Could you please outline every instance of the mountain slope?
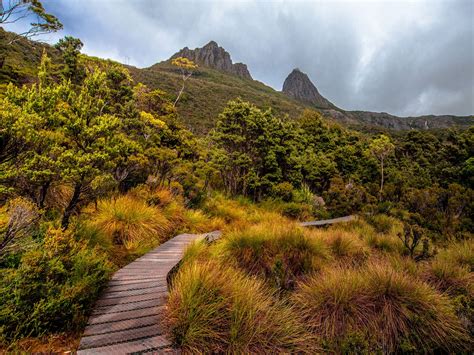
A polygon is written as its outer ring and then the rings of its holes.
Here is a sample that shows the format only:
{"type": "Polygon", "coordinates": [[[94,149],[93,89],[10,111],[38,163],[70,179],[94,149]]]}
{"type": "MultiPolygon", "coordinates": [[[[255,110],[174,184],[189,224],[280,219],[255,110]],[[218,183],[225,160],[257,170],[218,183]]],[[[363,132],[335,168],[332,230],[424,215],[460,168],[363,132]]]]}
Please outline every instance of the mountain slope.
{"type": "MultiPolygon", "coordinates": [[[[179,69],[171,65],[171,59],[180,56],[186,56],[198,63],[199,67],[187,82],[184,92],[177,106],[180,116],[188,128],[197,133],[205,133],[213,127],[218,115],[229,100],[239,97],[264,109],[270,108],[278,115],[287,116],[291,119],[296,118],[306,107],[317,109],[328,118],[357,129],[371,130],[376,129],[406,130],[413,129],[436,129],[454,127],[466,128],[474,124],[473,116],[460,117],[449,115],[441,116],[399,117],[384,113],[361,111],[346,111],[337,107],[321,95],[308,76],[300,71],[293,71],[285,81],[283,92],[277,91],[259,81],[253,80],[245,64],[232,62],[230,54],[212,40],[202,48],[191,50],[186,47],[175,54],[170,59],[143,69],[127,66],[136,82],[142,82],[150,87],[165,90],[171,96],[175,96],[182,85],[179,69]]],[[[8,46],[8,38],[12,35],[0,28],[0,88],[9,82],[20,84],[31,82],[34,78],[43,50],[46,50],[56,64],[60,59],[60,54],[54,47],[25,39],[21,39],[13,44],[8,46]]]]}
{"type": "MultiPolygon", "coordinates": [[[[246,79],[217,70],[200,66],[189,80],[187,80],[184,92],[177,106],[178,110],[186,125],[196,132],[206,132],[213,127],[218,115],[223,109],[227,102],[238,97],[251,102],[262,108],[270,108],[279,115],[287,115],[291,118],[295,118],[308,106],[298,102],[271,88],[258,81],[246,79]]],[[[177,93],[181,85],[181,76],[179,70],[171,65],[168,60],[143,69],[128,67],[135,81],[143,83],[150,87],[163,89],[173,96],[177,93]]]]}

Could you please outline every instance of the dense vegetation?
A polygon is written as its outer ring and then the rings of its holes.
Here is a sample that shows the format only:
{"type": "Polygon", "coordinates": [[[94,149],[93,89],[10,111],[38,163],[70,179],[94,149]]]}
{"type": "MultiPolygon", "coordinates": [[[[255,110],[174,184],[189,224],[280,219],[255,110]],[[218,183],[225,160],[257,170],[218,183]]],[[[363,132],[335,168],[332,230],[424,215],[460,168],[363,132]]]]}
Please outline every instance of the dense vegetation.
{"type": "Polygon", "coordinates": [[[170,335],[177,345],[190,352],[304,352],[354,353],[444,352],[451,353],[467,351],[472,347],[473,240],[451,244],[434,258],[423,262],[415,262],[397,235],[403,226],[393,219],[392,230],[382,233],[376,231],[384,224],[379,220],[370,224],[361,220],[346,225],[322,230],[305,230],[290,221],[267,218],[252,226],[228,231],[222,239],[209,246],[202,242],[192,245],[187,251],[180,271],[173,282],[167,310],[166,324],[170,335]]]}
{"type": "MultiPolygon", "coordinates": [[[[204,232],[223,228],[224,238],[214,245],[192,245],[173,284],[167,319],[175,343],[191,351],[375,351],[465,351],[472,342],[473,265],[472,244],[474,205],[474,130],[433,132],[414,131],[385,135],[358,133],[327,120],[315,111],[295,109],[292,119],[270,109],[262,109],[242,99],[253,99],[237,91],[217,118],[217,123],[206,136],[192,134],[175,99],[177,95],[134,82],[127,68],[117,63],[81,55],[82,41],[68,36],[42,54],[39,69],[25,68],[26,74],[37,73],[36,79],[26,84],[22,73],[1,90],[0,102],[0,342],[9,347],[21,338],[81,330],[92,305],[112,272],[180,231],[204,232]],[[301,230],[293,221],[349,214],[360,214],[359,222],[325,231],[301,230]]],[[[21,52],[15,52],[19,61],[35,61],[21,52]]],[[[11,79],[11,67],[3,65],[1,74],[11,79]]],[[[212,102],[203,101],[195,105],[216,110],[212,102]]],[[[205,85],[194,76],[185,85],[205,85]]]]}

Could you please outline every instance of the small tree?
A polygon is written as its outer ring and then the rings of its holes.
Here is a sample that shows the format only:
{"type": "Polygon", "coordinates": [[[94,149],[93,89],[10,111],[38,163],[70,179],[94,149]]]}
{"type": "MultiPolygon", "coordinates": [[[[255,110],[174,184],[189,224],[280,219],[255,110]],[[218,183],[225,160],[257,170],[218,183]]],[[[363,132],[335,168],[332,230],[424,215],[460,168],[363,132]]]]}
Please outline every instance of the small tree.
{"type": "Polygon", "coordinates": [[[192,75],[197,66],[195,63],[187,58],[181,57],[179,57],[172,60],[172,65],[173,65],[177,66],[180,70],[182,75],[182,82],[183,80],[182,86],[175,101],[173,105],[174,108],[183,92],[185,87],[185,83],[192,75]]]}
{"type": "Polygon", "coordinates": [[[416,224],[412,225],[405,222],[403,233],[398,233],[398,238],[400,239],[407,250],[411,258],[414,258],[414,253],[420,242],[423,242],[423,248],[422,257],[426,257],[428,253],[429,243],[428,239],[424,237],[424,232],[422,228],[416,224]]]}
{"type": "Polygon", "coordinates": [[[394,152],[395,146],[391,142],[389,137],[385,135],[381,135],[380,137],[373,140],[370,145],[369,149],[372,155],[377,159],[380,164],[380,172],[381,176],[380,187],[380,199],[382,198],[382,194],[384,185],[384,167],[386,159],[394,152]]]}
{"type": "Polygon", "coordinates": [[[80,51],[83,46],[82,40],[69,36],[65,36],[64,38],[59,40],[55,47],[61,51],[63,56],[64,64],[63,74],[66,79],[69,79],[76,83],[80,82],[85,75],[85,71],[83,67],[82,69],[79,64],[79,59],[80,51]]]}
{"type": "Polygon", "coordinates": [[[9,43],[12,43],[21,36],[29,38],[43,34],[57,31],[63,28],[63,26],[59,20],[53,15],[46,12],[42,4],[39,0],[0,0],[0,24],[5,25],[14,23],[31,16],[35,16],[36,21],[30,23],[30,28],[14,37],[14,39],[9,43]]]}

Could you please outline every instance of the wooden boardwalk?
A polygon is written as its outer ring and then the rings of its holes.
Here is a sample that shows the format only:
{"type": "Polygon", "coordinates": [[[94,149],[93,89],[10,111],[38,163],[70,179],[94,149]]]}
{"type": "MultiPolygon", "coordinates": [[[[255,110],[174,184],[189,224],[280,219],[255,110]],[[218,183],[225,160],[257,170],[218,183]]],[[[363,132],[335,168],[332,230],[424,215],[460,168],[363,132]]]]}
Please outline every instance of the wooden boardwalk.
{"type": "MultiPolygon", "coordinates": [[[[192,234],[181,234],[169,240],[143,256],[116,272],[111,279],[101,297],[96,303],[85,330],[78,349],[78,354],[138,354],[147,352],[158,353],[179,353],[179,349],[174,349],[170,341],[165,337],[161,322],[161,314],[167,301],[168,289],[168,276],[173,268],[178,264],[187,245],[196,240],[203,238],[211,242],[220,237],[220,232],[216,231],[204,235],[192,234]]],[[[321,226],[354,220],[356,216],[347,216],[333,219],[300,223],[301,226],[321,226]]]]}
{"type": "MultiPolygon", "coordinates": [[[[194,234],[181,234],[169,240],[143,256],[116,272],[108,283],[107,287],[96,304],[79,345],[78,354],[124,354],[149,352],[160,353],[176,353],[180,351],[172,348],[172,344],[164,335],[160,319],[160,313],[166,304],[168,291],[167,276],[174,266],[178,264],[187,245],[193,241],[207,236],[194,234]]],[[[216,233],[209,234],[210,239],[215,238],[216,233]]]]}
{"type": "Polygon", "coordinates": [[[305,227],[312,226],[323,226],[344,222],[348,222],[356,219],[356,215],[347,215],[349,216],[340,217],[331,219],[315,221],[305,222],[300,223],[300,225],[305,227]]]}

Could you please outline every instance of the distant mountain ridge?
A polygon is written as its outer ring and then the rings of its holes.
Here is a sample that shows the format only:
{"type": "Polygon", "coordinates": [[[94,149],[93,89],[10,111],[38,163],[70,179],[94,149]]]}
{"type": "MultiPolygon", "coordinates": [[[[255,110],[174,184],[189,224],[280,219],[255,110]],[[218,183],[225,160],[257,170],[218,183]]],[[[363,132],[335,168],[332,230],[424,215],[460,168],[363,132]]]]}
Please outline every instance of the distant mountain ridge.
{"type": "Polygon", "coordinates": [[[353,125],[362,124],[369,126],[388,128],[393,130],[426,129],[441,129],[459,126],[468,126],[474,124],[473,116],[438,115],[428,115],[413,117],[401,117],[382,112],[358,111],[346,111],[337,107],[332,103],[320,94],[316,87],[311,81],[307,75],[296,68],[288,76],[284,82],[282,92],[288,96],[301,102],[309,104],[318,109],[326,116],[345,124],[349,124],[353,125]]]}

